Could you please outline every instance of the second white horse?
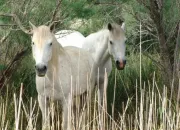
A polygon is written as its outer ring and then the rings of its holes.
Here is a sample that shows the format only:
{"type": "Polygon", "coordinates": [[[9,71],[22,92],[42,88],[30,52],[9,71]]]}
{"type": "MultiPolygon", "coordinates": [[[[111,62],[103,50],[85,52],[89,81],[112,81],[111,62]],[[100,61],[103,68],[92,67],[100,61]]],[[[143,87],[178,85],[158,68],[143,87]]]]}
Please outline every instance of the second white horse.
{"type": "MultiPolygon", "coordinates": [[[[63,42],[65,44],[61,43],[65,46],[72,46],[81,47],[92,54],[94,61],[94,65],[97,67],[94,67],[97,78],[96,76],[96,84],[99,84],[99,90],[101,105],[102,103],[103,96],[104,90],[104,80],[105,68],[108,75],[109,75],[112,69],[111,55],[112,56],[113,56],[116,66],[117,69],[120,70],[124,69],[125,65],[126,65],[125,50],[126,50],[125,43],[126,39],[125,32],[125,24],[124,22],[121,26],[117,24],[113,23],[109,23],[107,26],[107,28],[101,30],[95,33],[93,33],[86,37],[87,38],[82,37],[83,35],[78,36],[80,33],[76,31],[74,34],[75,37],[76,34],[76,39],[70,36],[74,33],[72,33],[68,36],[67,34],[66,39],[67,40],[68,39],[77,42],[68,42],[71,44],[66,44],[66,42],[61,40],[61,41],[60,40],[61,38],[58,39],[59,42],[63,42]],[[84,42],[78,42],[78,40],[84,42]],[[79,43],[83,44],[79,46],[79,43]],[[78,34],[77,36],[76,33],[78,34]]],[[[60,36],[57,36],[57,32],[56,35],[56,37],[61,37],[62,33],[60,36]]],[[[68,31],[71,32],[71,30],[68,31]]]]}

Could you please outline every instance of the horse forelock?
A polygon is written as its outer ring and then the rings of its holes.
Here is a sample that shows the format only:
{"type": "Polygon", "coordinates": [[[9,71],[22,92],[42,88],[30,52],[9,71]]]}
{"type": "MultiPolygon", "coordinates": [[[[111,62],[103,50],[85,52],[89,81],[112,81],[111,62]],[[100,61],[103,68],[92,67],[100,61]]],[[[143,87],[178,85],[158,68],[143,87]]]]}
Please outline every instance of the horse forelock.
{"type": "Polygon", "coordinates": [[[40,26],[33,30],[33,37],[32,41],[39,47],[41,48],[43,45],[44,44],[48,42],[52,42],[53,40],[53,36],[51,32],[49,27],[47,26],[41,25],[43,26],[40,26]]]}
{"type": "Polygon", "coordinates": [[[111,36],[113,36],[113,38],[118,39],[124,38],[125,37],[125,33],[123,29],[122,29],[120,25],[114,23],[113,25],[112,23],[113,30],[111,32],[111,36]]]}
{"type": "Polygon", "coordinates": [[[113,28],[112,31],[109,31],[107,28],[103,29],[96,33],[97,35],[96,34],[97,38],[98,39],[110,36],[111,37],[114,39],[120,39],[125,38],[125,32],[121,27],[121,26],[115,23],[113,23],[111,24],[113,28]]]}

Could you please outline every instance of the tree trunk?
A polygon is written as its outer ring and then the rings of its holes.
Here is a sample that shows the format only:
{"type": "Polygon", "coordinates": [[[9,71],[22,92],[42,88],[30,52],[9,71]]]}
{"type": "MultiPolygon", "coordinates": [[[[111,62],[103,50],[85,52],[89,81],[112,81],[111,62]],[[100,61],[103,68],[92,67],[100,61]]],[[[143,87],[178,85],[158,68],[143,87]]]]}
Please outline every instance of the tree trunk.
{"type": "Polygon", "coordinates": [[[172,78],[173,74],[172,65],[170,61],[170,53],[168,51],[167,42],[166,44],[165,34],[162,27],[160,26],[162,25],[158,25],[161,27],[157,28],[158,30],[159,43],[160,51],[161,64],[162,64],[164,68],[162,70],[163,78],[165,82],[166,85],[171,85],[172,80],[173,76],[172,78]]]}
{"type": "Polygon", "coordinates": [[[177,28],[177,36],[175,49],[174,54],[174,60],[173,73],[173,77],[175,84],[176,88],[174,88],[178,90],[179,85],[180,73],[179,74],[180,68],[180,23],[179,21],[177,28]]]}
{"type": "Polygon", "coordinates": [[[173,76],[173,69],[172,65],[170,61],[170,52],[168,50],[168,43],[165,42],[167,42],[164,30],[163,21],[163,7],[162,2],[160,2],[153,0],[148,1],[150,2],[150,9],[149,7],[150,15],[151,19],[153,20],[156,26],[157,31],[159,40],[160,56],[161,64],[163,65],[163,69],[161,71],[164,82],[167,86],[171,85],[172,80],[173,76]]]}

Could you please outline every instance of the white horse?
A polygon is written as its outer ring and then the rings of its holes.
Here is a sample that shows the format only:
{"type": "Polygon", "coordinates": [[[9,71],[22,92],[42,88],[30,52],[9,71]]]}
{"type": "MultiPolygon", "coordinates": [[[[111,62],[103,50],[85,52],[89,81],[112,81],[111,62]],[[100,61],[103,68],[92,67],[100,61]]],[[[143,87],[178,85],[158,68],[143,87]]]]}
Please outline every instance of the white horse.
{"type": "MultiPolygon", "coordinates": [[[[103,29],[95,33],[91,34],[85,38],[82,48],[88,51],[92,54],[96,67],[94,67],[95,69],[99,68],[99,73],[98,70],[94,70],[94,71],[98,77],[96,77],[96,84],[99,84],[99,88],[100,102],[102,106],[102,104],[104,89],[104,82],[105,78],[104,76],[105,72],[105,68],[108,75],[109,75],[112,69],[111,55],[112,56],[113,56],[116,66],[117,69],[120,70],[124,69],[126,62],[125,53],[126,47],[125,49],[125,44],[126,38],[124,28],[125,30],[125,23],[123,23],[121,27],[120,25],[113,23],[114,24],[109,23],[106,29],[103,29]]],[[[106,87],[107,87],[107,83],[105,86],[106,87]]]]}
{"type": "MultiPolygon", "coordinates": [[[[76,41],[76,39],[80,39],[82,38],[83,40],[82,48],[86,50],[90,52],[92,54],[95,64],[94,71],[98,77],[96,77],[96,84],[100,83],[99,84],[99,92],[101,104],[102,104],[103,95],[104,91],[104,80],[105,68],[108,75],[109,75],[112,69],[111,55],[113,56],[117,69],[120,70],[124,68],[126,63],[125,52],[125,43],[126,39],[125,34],[125,23],[122,24],[122,26],[115,24],[113,24],[109,23],[106,29],[101,30],[95,33],[91,34],[84,39],[82,37],[83,35],[76,31],[77,34],[76,37],[67,36],[72,34],[67,34],[66,37],[63,42],[68,46],[74,46],[79,47],[81,48],[78,44],[80,43],[78,42],[68,42],[70,44],[66,44],[69,40],[74,41],[76,41]],[[97,67],[98,69],[99,67],[99,75],[98,72],[97,67]]],[[[63,35],[59,33],[58,33],[56,37],[62,37],[63,35]]],[[[66,31],[69,32],[67,31],[72,32],[71,30],[66,31]]]]}
{"type": "Polygon", "coordinates": [[[80,32],[72,30],[60,30],[62,31],[58,31],[55,35],[55,36],[57,39],[57,40],[63,47],[68,46],[75,46],[79,48],[82,48],[82,45],[85,38],[80,32]]]}
{"type": "MultiPolygon", "coordinates": [[[[64,130],[70,129],[68,123],[69,123],[68,118],[68,110],[72,102],[72,98],[83,93],[87,90],[87,76],[91,76],[94,77],[92,72],[91,74],[91,69],[93,61],[91,54],[81,49],[74,47],[67,47],[63,48],[57,41],[54,35],[51,30],[49,26],[41,26],[37,27],[31,24],[32,28],[32,48],[33,56],[36,62],[35,66],[36,74],[36,87],[38,94],[38,99],[40,108],[42,112],[43,118],[43,123],[47,125],[48,115],[48,106],[46,102],[48,97],[54,100],[61,100],[63,108],[63,114],[62,118],[63,118],[62,126],[64,130]]],[[[94,83],[92,77],[89,82],[92,83],[92,88],[89,88],[89,90],[93,89],[94,83]]]]}

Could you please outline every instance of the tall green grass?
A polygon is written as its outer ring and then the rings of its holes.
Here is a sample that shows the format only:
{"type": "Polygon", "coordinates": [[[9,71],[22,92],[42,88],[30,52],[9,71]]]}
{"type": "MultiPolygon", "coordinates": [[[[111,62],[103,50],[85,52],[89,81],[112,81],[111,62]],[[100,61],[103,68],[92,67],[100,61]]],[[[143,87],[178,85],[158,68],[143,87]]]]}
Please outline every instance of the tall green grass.
{"type": "MultiPolygon", "coordinates": [[[[136,84],[140,85],[140,64],[139,60],[140,58],[139,54],[131,53],[133,54],[128,55],[127,58],[127,64],[124,70],[119,71],[115,69],[115,66],[113,66],[113,69],[111,75],[109,76],[109,80],[107,92],[108,100],[107,98],[108,106],[108,111],[111,112],[112,110],[111,104],[113,103],[114,91],[114,85],[116,85],[115,97],[116,101],[114,105],[115,105],[115,111],[120,112],[122,111],[122,104],[120,103],[124,102],[125,103],[130,98],[132,98],[134,104],[134,99],[136,91],[136,84]]],[[[158,89],[162,90],[163,86],[160,73],[158,68],[152,61],[152,60],[147,57],[143,55],[142,54],[141,71],[141,75],[143,84],[144,84],[147,86],[152,84],[153,82],[154,73],[155,73],[156,79],[156,81],[160,88],[158,89]]],[[[153,58],[154,57],[157,57],[157,61],[158,60],[158,56],[154,54],[153,58]]],[[[140,94],[140,90],[138,90],[138,94],[140,94]]],[[[133,111],[133,106],[132,109],[133,111]]]]}

